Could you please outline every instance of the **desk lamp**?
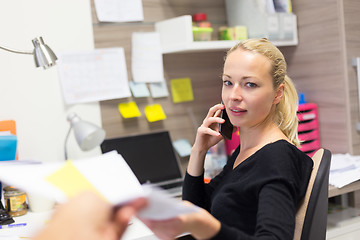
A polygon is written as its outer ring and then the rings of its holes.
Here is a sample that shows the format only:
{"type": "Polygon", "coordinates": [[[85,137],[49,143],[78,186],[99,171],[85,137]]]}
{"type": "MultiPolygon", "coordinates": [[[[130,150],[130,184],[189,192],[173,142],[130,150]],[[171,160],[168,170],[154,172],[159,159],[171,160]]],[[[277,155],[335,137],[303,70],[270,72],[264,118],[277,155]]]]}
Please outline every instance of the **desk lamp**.
{"type": "Polygon", "coordinates": [[[50,67],[55,65],[56,63],[57,58],[55,54],[44,42],[42,37],[38,37],[34,39],[33,38],[32,42],[34,46],[34,50],[32,52],[13,50],[6,47],[0,46],[0,49],[14,53],[25,54],[33,55],[36,67],[42,67],[45,69],[50,68],[50,67]]]}
{"type": "Polygon", "coordinates": [[[65,160],[69,159],[68,158],[67,153],[67,143],[69,135],[71,131],[71,129],[74,129],[74,134],[77,142],[80,147],[83,151],[87,151],[92,149],[101,144],[105,138],[105,131],[101,128],[89,122],[82,120],[74,113],[69,113],[67,117],[67,122],[68,120],[70,124],[70,128],[67,134],[65,141],[65,160]]]}

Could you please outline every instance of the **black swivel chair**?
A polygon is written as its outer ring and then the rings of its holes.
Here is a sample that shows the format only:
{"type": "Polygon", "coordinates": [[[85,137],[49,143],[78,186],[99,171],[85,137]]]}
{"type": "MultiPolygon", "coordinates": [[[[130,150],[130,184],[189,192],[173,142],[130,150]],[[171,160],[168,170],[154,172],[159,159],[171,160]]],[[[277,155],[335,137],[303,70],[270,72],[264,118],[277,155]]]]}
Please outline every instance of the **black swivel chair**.
{"type": "Polygon", "coordinates": [[[328,191],[329,177],[331,158],[331,152],[326,149],[319,149],[312,157],[314,164],[305,197],[298,207],[296,218],[296,226],[293,240],[325,240],[326,238],[327,217],[328,211],[328,191]]]}

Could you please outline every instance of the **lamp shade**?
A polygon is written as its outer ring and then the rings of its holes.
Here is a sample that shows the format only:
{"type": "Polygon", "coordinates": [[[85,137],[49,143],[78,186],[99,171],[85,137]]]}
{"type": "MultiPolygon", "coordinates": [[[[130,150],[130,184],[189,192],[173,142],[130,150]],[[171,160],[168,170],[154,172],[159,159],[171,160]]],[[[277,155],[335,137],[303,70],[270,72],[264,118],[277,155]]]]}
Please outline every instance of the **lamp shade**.
{"type": "Polygon", "coordinates": [[[50,67],[55,65],[56,63],[57,58],[55,54],[44,42],[42,37],[38,37],[32,40],[34,46],[34,50],[33,54],[36,67],[42,67],[45,69],[50,68],[50,67]]]}
{"type": "Polygon", "coordinates": [[[34,50],[30,52],[28,51],[23,51],[11,49],[7,47],[0,46],[0,49],[14,53],[22,54],[26,54],[33,55],[36,67],[42,67],[45,69],[50,68],[50,67],[55,65],[56,63],[57,57],[53,51],[51,50],[49,46],[45,44],[42,37],[38,37],[32,40],[34,46],[34,50]]]}
{"type": "Polygon", "coordinates": [[[71,125],[74,131],[74,135],[78,144],[83,151],[87,151],[92,149],[101,144],[105,138],[105,131],[101,128],[89,122],[81,120],[75,113],[70,113],[67,118],[71,125]]]}

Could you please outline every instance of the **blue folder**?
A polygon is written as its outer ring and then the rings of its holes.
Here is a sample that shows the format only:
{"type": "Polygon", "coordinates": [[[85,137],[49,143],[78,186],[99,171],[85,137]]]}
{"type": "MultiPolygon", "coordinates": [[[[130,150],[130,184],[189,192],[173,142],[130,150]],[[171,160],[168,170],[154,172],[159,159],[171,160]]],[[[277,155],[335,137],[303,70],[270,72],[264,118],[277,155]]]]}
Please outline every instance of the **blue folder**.
{"type": "Polygon", "coordinates": [[[6,135],[4,136],[0,136],[0,161],[2,161],[15,160],[16,156],[17,144],[17,136],[15,135],[6,135]]]}

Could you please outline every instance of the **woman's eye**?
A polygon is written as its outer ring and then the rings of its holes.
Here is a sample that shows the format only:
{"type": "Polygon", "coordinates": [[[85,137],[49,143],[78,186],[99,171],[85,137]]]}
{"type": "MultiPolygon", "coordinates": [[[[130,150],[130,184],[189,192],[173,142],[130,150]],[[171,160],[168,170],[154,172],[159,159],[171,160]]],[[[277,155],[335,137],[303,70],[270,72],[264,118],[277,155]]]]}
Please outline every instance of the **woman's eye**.
{"type": "Polygon", "coordinates": [[[226,86],[229,86],[233,84],[231,82],[227,80],[223,80],[223,84],[226,86]]]}
{"type": "Polygon", "coordinates": [[[254,88],[257,87],[257,84],[251,82],[247,82],[245,85],[250,88],[254,88]]]}

